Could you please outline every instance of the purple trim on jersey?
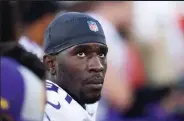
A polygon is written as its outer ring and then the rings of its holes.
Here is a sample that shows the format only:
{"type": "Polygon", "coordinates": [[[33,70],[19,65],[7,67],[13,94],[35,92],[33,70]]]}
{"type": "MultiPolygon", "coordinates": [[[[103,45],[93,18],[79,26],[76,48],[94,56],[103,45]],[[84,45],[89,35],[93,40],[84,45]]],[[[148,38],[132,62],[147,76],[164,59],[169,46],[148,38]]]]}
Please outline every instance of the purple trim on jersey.
{"type": "Polygon", "coordinates": [[[70,105],[70,102],[71,104],[72,98],[71,96],[67,94],[67,95],[65,99],[70,105]]]}
{"type": "Polygon", "coordinates": [[[50,103],[52,102],[47,101],[47,104],[51,105],[52,107],[58,110],[61,108],[61,105],[59,101],[57,104],[50,103]]]}
{"type": "Polygon", "coordinates": [[[56,85],[52,84],[54,83],[46,82],[46,85],[48,84],[52,86],[51,87],[49,86],[50,87],[45,86],[47,87],[47,90],[52,91],[58,92],[58,88],[59,89],[56,85]]]}
{"type": "MultiPolygon", "coordinates": [[[[59,87],[54,84],[50,82],[46,82],[46,84],[47,90],[57,92],[58,94],[59,87]]],[[[59,101],[57,105],[52,104],[52,103],[47,101],[48,105],[49,104],[53,107],[57,109],[60,109],[61,107],[59,101]]],[[[68,93],[65,99],[68,103],[69,105],[71,103],[72,99],[72,98],[68,93]]]]}
{"type": "Polygon", "coordinates": [[[22,108],[22,106],[24,99],[24,90],[25,92],[24,85],[24,81],[19,71],[18,72],[18,67],[21,65],[16,62],[16,61],[10,58],[2,57],[1,60],[1,98],[4,98],[8,103],[8,109],[4,109],[0,108],[0,111],[4,113],[9,113],[7,114],[11,115],[14,120],[18,120],[21,121],[20,113],[22,108]]]}
{"type": "MultiPolygon", "coordinates": [[[[46,82],[46,86],[47,90],[57,92],[58,94],[59,87],[53,84],[54,83],[46,82]]],[[[52,107],[58,110],[62,107],[61,106],[60,102],[57,102],[57,104],[53,104],[52,102],[47,101],[47,104],[51,105],[52,107]]]]}

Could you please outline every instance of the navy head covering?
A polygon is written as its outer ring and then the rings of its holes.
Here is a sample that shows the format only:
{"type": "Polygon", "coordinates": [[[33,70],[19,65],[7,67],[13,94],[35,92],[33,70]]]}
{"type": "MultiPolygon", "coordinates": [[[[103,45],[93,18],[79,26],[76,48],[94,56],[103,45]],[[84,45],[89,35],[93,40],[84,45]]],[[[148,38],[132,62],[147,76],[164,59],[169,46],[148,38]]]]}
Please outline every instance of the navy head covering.
{"type": "Polygon", "coordinates": [[[69,12],[57,16],[51,23],[48,27],[45,33],[44,38],[44,50],[46,54],[52,54],[60,52],[66,49],[79,44],[93,42],[100,43],[106,45],[105,37],[103,29],[100,23],[95,19],[91,17],[86,14],[77,12],[69,12]]]}

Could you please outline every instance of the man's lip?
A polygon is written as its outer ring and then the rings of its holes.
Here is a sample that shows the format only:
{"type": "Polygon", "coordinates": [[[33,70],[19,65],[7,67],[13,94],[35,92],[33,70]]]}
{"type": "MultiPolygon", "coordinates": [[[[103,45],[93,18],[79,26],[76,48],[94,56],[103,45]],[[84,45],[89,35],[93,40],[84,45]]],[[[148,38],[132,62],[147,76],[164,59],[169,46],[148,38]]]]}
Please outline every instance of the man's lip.
{"type": "Polygon", "coordinates": [[[86,86],[92,88],[97,89],[101,89],[103,86],[104,85],[99,83],[97,84],[86,84],[86,86]]]}
{"type": "Polygon", "coordinates": [[[89,78],[83,82],[86,84],[103,84],[103,77],[101,76],[95,76],[91,78],[89,78]]]}
{"type": "Polygon", "coordinates": [[[103,84],[103,82],[102,81],[95,81],[86,83],[87,85],[92,84],[96,85],[95,84],[97,85],[99,84],[103,84]]]}

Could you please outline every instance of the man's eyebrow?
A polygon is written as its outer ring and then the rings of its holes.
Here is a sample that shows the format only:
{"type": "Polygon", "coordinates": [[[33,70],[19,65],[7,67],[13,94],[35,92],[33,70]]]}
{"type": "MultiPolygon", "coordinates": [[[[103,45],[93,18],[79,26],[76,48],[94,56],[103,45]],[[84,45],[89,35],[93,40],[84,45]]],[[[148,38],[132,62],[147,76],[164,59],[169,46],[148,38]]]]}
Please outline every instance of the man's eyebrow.
{"type": "Polygon", "coordinates": [[[107,53],[108,51],[108,47],[106,46],[100,46],[100,51],[107,53]]]}
{"type": "MultiPolygon", "coordinates": [[[[93,49],[93,46],[91,45],[78,45],[71,50],[73,51],[78,51],[91,50],[93,49]]],[[[96,47],[98,48],[99,52],[106,53],[108,52],[108,47],[104,45],[101,45],[96,47]]]]}
{"type": "MultiPolygon", "coordinates": [[[[85,48],[92,49],[94,47],[91,45],[86,45],[88,44],[84,45],[78,45],[75,47],[73,48],[85,48]]],[[[107,46],[101,45],[99,46],[98,47],[98,48],[106,50],[108,49],[107,46]]]]}
{"type": "Polygon", "coordinates": [[[78,45],[72,49],[75,49],[73,50],[86,49],[92,49],[92,46],[88,45],[78,45]]]}

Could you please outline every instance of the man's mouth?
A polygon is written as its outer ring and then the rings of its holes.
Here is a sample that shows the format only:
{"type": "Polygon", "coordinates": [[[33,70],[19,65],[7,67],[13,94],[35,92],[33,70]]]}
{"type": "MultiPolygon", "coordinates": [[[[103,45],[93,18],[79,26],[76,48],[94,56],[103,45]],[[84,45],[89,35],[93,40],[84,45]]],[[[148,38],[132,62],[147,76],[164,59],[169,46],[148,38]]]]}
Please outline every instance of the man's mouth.
{"type": "Polygon", "coordinates": [[[95,90],[100,91],[102,89],[103,85],[103,81],[104,81],[103,77],[99,75],[96,75],[92,77],[86,80],[85,79],[84,86],[90,89],[91,90],[95,90]]]}
{"type": "Polygon", "coordinates": [[[86,82],[83,83],[88,84],[103,84],[104,78],[103,77],[99,75],[94,75],[96,76],[91,77],[84,81],[86,82]]]}
{"type": "Polygon", "coordinates": [[[91,90],[92,90],[96,91],[94,90],[99,91],[102,89],[103,85],[103,80],[98,78],[98,79],[93,78],[93,80],[92,78],[90,82],[88,79],[88,83],[85,83],[84,86],[91,90]]]}
{"type": "Polygon", "coordinates": [[[90,89],[95,90],[101,90],[103,86],[103,84],[99,84],[101,83],[97,84],[86,84],[85,86],[90,89]]]}

